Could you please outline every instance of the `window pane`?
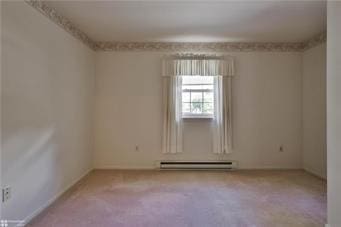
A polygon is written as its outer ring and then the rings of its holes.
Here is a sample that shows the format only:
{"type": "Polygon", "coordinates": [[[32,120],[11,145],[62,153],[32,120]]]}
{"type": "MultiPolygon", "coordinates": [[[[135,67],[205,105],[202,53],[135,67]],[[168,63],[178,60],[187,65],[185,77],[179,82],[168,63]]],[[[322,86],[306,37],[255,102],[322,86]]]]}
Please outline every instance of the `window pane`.
{"type": "Polygon", "coordinates": [[[213,89],[214,91],[214,77],[206,76],[184,76],[182,82],[182,112],[185,114],[193,114],[198,115],[205,114],[205,115],[209,114],[213,114],[214,110],[213,106],[214,98],[213,89]]]}
{"type": "Polygon", "coordinates": [[[183,92],[182,95],[182,102],[190,102],[190,92],[183,92]]]}
{"type": "Polygon", "coordinates": [[[191,102],[202,102],[202,92],[191,92],[191,102]]]}
{"type": "Polygon", "coordinates": [[[204,98],[203,102],[213,102],[213,92],[204,92],[204,98]]]}
{"type": "Polygon", "coordinates": [[[202,113],[202,103],[200,102],[192,102],[191,105],[191,113],[199,114],[202,113]]]}
{"type": "Polygon", "coordinates": [[[185,113],[190,113],[190,103],[182,103],[182,112],[185,113]]]}
{"type": "Polygon", "coordinates": [[[213,114],[213,103],[204,103],[203,106],[203,113],[209,114],[213,114]]]}

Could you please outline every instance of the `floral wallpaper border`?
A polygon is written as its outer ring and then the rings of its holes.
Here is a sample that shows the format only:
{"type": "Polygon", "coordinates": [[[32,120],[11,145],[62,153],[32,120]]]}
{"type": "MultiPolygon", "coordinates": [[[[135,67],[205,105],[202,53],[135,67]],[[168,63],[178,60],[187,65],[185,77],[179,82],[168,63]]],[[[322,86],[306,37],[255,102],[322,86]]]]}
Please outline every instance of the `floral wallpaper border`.
{"type": "Polygon", "coordinates": [[[95,51],[195,51],[202,52],[200,51],[219,52],[252,52],[256,51],[261,52],[301,52],[316,46],[322,43],[326,42],[326,32],[321,33],[304,42],[205,42],[130,42],[97,42],[93,40],[69,21],[69,20],[60,14],[54,9],[48,6],[45,2],[38,0],[24,0],[29,4],[65,30],[90,48],[95,51]]]}
{"type": "Polygon", "coordinates": [[[296,52],[301,51],[305,46],[301,43],[273,43],[239,42],[227,42],[205,43],[196,43],[164,42],[99,42],[97,44],[99,50],[104,51],[195,51],[202,52],[200,51],[217,52],[238,52],[242,51],[245,52],[260,51],[289,52],[293,51],[296,52]]]}
{"type": "Polygon", "coordinates": [[[326,42],[327,40],[327,32],[325,31],[321,33],[304,42],[303,41],[304,45],[304,46],[302,51],[312,48],[318,45],[326,42]]]}
{"type": "Polygon", "coordinates": [[[201,51],[224,52],[237,52],[241,51],[246,52],[252,52],[256,51],[265,52],[301,52],[326,42],[326,32],[323,32],[304,42],[225,42],[203,43],[187,42],[189,43],[179,42],[97,42],[97,50],[104,51],[196,51],[201,52],[201,51]]]}
{"type": "Polygon", "coordinates": [[[47,17],[73,36],[77,39],[84,43],[86,45],[93,50],[97,50],[97,46],[95,41],[94,41],[90,38],[83,32],[74,25],[66,18],[64,17],[60,14],[54,9],[48,6],[45,2],[37,0],[25,0],[26,4],[27,3],[47,17]]]}

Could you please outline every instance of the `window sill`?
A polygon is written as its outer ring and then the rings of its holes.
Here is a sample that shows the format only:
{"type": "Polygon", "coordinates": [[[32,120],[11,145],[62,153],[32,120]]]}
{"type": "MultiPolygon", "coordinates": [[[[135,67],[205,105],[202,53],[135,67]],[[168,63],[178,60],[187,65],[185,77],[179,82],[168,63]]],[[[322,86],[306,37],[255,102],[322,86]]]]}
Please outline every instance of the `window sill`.
{"type": "Polygon", "coordinates": [[[189,115],[185,116],[182,116],[183,119],[213,119],[213,116],[205,115],[189,115]]]}

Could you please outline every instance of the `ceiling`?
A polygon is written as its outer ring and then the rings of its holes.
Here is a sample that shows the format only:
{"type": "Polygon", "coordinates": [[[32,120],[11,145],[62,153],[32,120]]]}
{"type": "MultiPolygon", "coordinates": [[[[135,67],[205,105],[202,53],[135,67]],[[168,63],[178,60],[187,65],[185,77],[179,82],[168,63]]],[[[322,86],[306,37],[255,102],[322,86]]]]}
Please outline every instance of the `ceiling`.
{"type": "Polygon", "coordinates": [[[98,1],[48,1],[47,4],[52,7],[69,20],[92,39],[96,41],[152,42],[274,42],[300,42],[308,39],[326,29],[326,1],[272,1],[172,1],[98,1]]]}

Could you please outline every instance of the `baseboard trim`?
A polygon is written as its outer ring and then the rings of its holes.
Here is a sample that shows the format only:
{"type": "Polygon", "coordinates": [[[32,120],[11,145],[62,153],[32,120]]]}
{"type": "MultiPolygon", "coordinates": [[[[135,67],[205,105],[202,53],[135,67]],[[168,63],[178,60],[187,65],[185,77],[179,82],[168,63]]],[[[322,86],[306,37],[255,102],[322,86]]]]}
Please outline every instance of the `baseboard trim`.
{"type": "Polygon", "coordinates": [[[94,170],[158,170],[158,168],[154,166],[143,166],[123,165],[108,165],[106,166],[99,166],[94,168],[94,170]]]}
{"type": "MultiPolygon", "coordinates": [[[[24,219],[24,226],[25,226],[30,222],[32,221],[37,217],[44,211],[49,207],[56,201],[75,186],[94,169],[92,168],[88,170],[75,180],[73,181],[65,187],[62,191],[58,193],[49,200],[42,206],[29,215],[24,219]]],[[[21,224],[20,226],[22,226],[21,224]]]]}
{"type": "Polygon", "coordinates": [[[237,169],[244,170],[303,170],[303,168],[299,167],[282,167],[266,166],[256,166],[254,167],[240,167],[237,169]]]}
{"type": "Polygon", "coordinates": [[[323,180],[328,180],[326,178],[320,175],[309,169],[305,168],[303,170],[309,174],[313,175],[314,176],[323,180]]]}
{"type": "MultiPolygon", "coordinates": [[[[103,165],[105,166],[100,166],[94,167],[94,170],[157,170],[161,169],[157,166],[155,165],[103,165]]],[[[239,166],[235,169],[238,170],[304,170],[303,168],[297,167],[284,167],[264,166],[259,166],[241,167],[239,166]]]]}

